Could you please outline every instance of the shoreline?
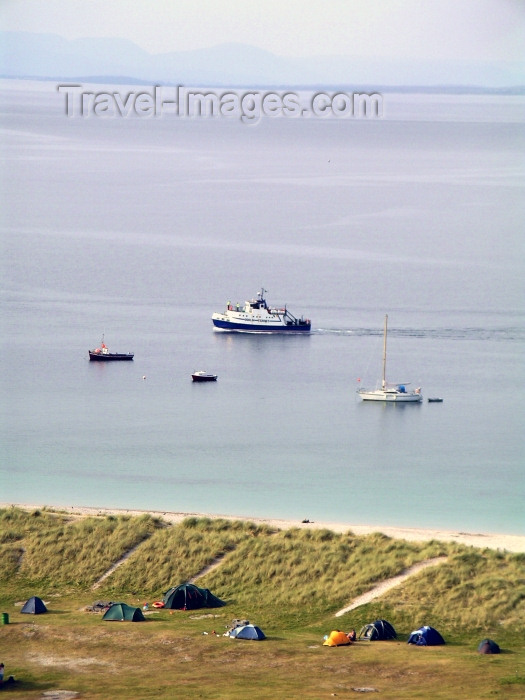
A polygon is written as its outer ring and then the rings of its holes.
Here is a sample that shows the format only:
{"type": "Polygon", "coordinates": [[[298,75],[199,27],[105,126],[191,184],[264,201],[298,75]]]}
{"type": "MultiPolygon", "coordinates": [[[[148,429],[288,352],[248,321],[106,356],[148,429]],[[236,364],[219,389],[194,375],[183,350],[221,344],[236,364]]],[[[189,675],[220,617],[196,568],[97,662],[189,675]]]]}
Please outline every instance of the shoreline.
{"type": "Polygon", "coordinates": [[[342,522],[313,521],[305,522],[283,519],[255,517],[244,515],[218,514],[187,512],[157,511],[144,509],[102,508],[87,506],[61,506],[33,504],[5,503],[1,502],[0,507],[5,508],[13,506],[25,510],[47,509],[54,512],[80,516],[115,515],[141,516],[147,514],[173,524],[179,523],[189,517],[232,520],[250,522],[283,530],[294,528],[326,529],[339,533],[351,531],[356,535],[365,535],[378,532],[394,539],[401,539],[409,541],[426,541],[433,540],[459,543],[469,546],[519,553],[525,553],[525,535],[520,535],[493,533],[473,533],[427,528],[416,528],[385,526],[372,526],[342,522]]]}

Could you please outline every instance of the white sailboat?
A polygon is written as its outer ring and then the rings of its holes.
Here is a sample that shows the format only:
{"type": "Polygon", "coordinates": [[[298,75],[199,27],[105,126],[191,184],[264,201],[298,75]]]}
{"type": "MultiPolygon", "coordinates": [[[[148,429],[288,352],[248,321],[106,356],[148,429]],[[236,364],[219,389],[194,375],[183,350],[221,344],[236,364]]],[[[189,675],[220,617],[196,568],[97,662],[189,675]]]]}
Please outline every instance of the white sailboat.
{"type": "Polygon", "coordinates": [[[421,392],[421,388],[419,387],[411,391],[407,390],[406,384],[402,383],[393,384],[386,381],[386,365],[387,343],[387,333],[388,315],[385,315],[383,349],[383,362],[382,381],[381,388],[373,389],[359,389],[357,393],[364,400],[390,402],[421,402],[423,398],[421,392]]]}

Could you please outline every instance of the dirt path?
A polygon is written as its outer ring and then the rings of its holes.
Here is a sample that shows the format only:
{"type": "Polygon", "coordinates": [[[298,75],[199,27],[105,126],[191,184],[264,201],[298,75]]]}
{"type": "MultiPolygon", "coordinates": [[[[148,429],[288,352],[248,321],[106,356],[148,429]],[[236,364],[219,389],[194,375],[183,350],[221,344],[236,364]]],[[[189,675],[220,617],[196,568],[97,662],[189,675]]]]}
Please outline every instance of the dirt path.
{"type": "Polygon", "coordinates": [[[362,605],[366,604],[379,597],[387,591],[399,585],[412,576],[424,569],[429,567],[438,565],[447,560],[447,556],[435,557],[437,558],[428,559],[413,565],[400,574],[384,581],[378,584],[368,591],[358,597],[348,606],[336,613],[335,616],[338,617],[362,605]]]}
{"type": "Polygon", "coordinates": [[[214,570],[220,566],[226,554],[222,554],[222,555],[214,559],[210,564],[205,567],[199,572],[197,574],[190,578],[188,582],[194,584],[196,580],[200,578],[214,570]]]}
{"type": "Polygon", "coordinates": [[[141,547],[145,540],[142,541],[123,555],[120,560],[114,563],[92,586],[92,590],[99,588],[103,581],[107,578],[120,566],[136,551],[141,547]]]}

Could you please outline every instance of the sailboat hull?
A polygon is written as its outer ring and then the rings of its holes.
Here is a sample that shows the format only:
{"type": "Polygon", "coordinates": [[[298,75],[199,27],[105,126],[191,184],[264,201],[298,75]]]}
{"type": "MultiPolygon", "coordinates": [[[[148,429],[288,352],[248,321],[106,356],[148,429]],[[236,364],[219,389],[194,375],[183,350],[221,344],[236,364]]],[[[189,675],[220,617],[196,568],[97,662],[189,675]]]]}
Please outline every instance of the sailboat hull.
{"type": "Polygon", "coordinates": [[[423,398],[421,394],[391,391],[375,390],[369,391],[363,390],[358,392],[359,396],[364,400],[373,401],[413,403],[420,403],[423,398]]]}

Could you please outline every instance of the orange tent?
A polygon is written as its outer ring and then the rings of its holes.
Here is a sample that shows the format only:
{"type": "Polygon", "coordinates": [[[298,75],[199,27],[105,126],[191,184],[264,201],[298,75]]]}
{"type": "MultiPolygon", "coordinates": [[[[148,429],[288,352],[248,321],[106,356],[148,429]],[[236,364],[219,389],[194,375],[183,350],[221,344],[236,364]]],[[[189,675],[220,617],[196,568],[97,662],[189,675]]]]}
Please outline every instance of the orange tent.
{"type": "Polygon", "coordinates": [[[337,630],[333,630],[328,637],[323,643],[323,645],[331,646],[331,647],[344,645],[348,645],[351,643],[347,636],[344,632],[337,630]]]}

